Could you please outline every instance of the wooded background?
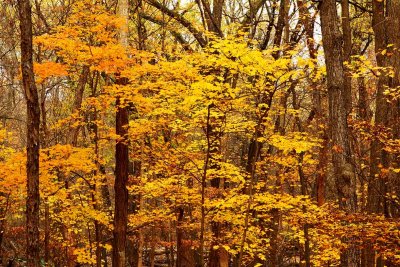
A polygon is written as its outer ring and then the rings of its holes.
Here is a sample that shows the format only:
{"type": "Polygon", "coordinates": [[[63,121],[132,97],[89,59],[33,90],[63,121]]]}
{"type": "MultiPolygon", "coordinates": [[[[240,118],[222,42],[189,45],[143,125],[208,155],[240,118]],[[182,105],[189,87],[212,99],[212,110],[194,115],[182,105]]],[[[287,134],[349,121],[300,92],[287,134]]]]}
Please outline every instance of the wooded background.
{"type": "Polygon", "coordinates": [[[188,267],[269,266],[355,266],[367,267],[400,266],[400,161],[400,49],[400,0],[248,0],[193,0],[188,1],[170,0],[3,0],[0,10],[0,263],[4,266],[165,266],[188,267]]]}

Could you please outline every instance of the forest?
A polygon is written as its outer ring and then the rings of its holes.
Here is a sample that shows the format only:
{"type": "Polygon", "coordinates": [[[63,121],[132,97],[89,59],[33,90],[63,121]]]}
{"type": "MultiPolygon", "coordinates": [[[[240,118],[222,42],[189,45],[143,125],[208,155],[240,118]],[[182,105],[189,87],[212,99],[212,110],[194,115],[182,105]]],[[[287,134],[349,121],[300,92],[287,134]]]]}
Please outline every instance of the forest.
{"type": "Polygon", "coordinates": [[[400,267],[400,0],[1,0],[0,6],[0,266],[133,267],[400,267]]]}

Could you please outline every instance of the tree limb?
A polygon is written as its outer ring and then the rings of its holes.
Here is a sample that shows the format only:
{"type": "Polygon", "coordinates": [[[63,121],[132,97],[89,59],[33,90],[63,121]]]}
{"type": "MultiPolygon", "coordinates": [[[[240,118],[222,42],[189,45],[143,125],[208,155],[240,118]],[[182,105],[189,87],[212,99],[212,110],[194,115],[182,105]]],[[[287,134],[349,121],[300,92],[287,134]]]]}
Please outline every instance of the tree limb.
{"type": "MultiPolygon", "coordinates": [[[[171,30],[168,31],[174,36],[174,37],[182,46],[184,50],[189,51],[193,51],[193,50],[190,46],[190,45],[184,38],[181,34],[175,31],[171,30]]],[[[142,12],[141,11],[140,16],[143,18],[149,21],[159,25],[162,26],[166,26],[167,24],[166,22],[159,20],[153,17],[142,12]]]]}
{"type": "Polygon", "coordinates": [[[197,29],[194,25],[180,14],[173,10],[172,10],[155,0],[146,0],[146,2],[159,10],[170,17],[176,20],[190,32],[191,32],[200,45],[201,47],[205,47],[207,43],[203,36],[203,33],[197,29]]]}

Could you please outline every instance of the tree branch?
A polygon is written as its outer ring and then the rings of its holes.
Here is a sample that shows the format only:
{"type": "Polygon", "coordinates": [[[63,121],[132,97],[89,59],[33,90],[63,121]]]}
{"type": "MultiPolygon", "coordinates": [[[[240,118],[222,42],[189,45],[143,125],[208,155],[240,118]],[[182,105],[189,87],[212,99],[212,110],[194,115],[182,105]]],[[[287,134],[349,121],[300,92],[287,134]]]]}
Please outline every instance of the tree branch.
{"type": "MultiPolygon", "coordinates": [[[[184,50],[189,51],[193,51],[193,50],[190,46],[190,45],[184,38],[181,34],[175,31],[171,30],[168,31],[174,36],[174,37],[182,46],[184,50]]],[[[142,12],[141,11],[140,16],[143,18],[149,21],[159,25],[162,26],[166,26],[167,24],[166,22],[159,20],[153,17],[142,12]]]]}
{"type": "Polygon", "coordinates": [[[146,0],[146,2],[159,10],[170,17],[176,20],[190,32],[191,32],[200,45],[201,47],[205,47],[207,43],[203,36],[203,33],[197,29],[194,25],[180,14],[175,11],[171,10],[167,7],[155,0],[146,0]]]}

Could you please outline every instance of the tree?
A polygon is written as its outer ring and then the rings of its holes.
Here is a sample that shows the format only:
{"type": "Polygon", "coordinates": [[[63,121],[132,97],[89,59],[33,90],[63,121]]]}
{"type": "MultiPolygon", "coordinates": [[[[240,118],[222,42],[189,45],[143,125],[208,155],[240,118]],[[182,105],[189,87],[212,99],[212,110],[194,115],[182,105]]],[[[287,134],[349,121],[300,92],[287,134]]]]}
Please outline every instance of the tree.
{"type": "MultiPolygon", "coordinates": [[[[116,103],[117,112],[116,113],[116,134],[120,137],[117,141],[115,152],[115,182],[114,186],[115,192],[114,230],[113,249],[113,266],[120,267],[126,266],[126,242],[128,218],[128,193],[127,188],[129,159],[128,142],[127,137],[129,121],[128,118],[128,107],[126,107],[126,103],[121,102],[120,96],[117,96],[116,103]]],[[[129,5],[127,0],[118,0],[117,13],[123,20],[123,24],[119,33],[119,39],[122,46],[126,49],[128,49],[128,27],[129,5]]],[[[123,86],[126,85],[128,80],[119,73],[118,72],[116,84],[123,86]]]]}
{"type": "MultiPolygon", "coordinates": [[[[347,108],[349,105],[349,92],[347,92],[350,88],[345,86],[345,74],[343,64],[344,60],[342,46],[344,40],[339,28],[339,21],[336,6],[336,1],[332,0],[327,0],[320,3],[321,21],[321,26],[327,73],[328,94],[329,102],[329,121],[331,142],[332,160],[335,178],[335,182],[338,195],[339,205],[348,212],[355,212],[356,208],[355,189],[355,176],[351,159],[351,155],[348,124],[347,121],[347,108]]],[[[350,255],[348,250],[341,256],[341,264],[344,266],[355,266],[354,255],[350,255]]]]}
{"type": "Polygon", "coordinates": [[[18,7],[20,23],[21,37],[21,58],[22,80],[27,109],[27,164],[26,168],[27,172],[27,186],[26,217],[27,245],[26,249],[27,261],[28,266],[38,267],[40,262],[39,249],[39,205],[40,201],[39,188],[39,146],[40,142],[39,137],[40,113],[37,88],[36,87],[33,69],[32,24],[31,6],[29,0],[19,0],[18,7]]]}

